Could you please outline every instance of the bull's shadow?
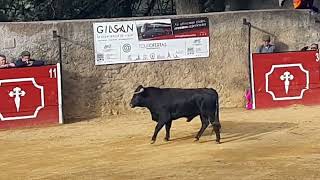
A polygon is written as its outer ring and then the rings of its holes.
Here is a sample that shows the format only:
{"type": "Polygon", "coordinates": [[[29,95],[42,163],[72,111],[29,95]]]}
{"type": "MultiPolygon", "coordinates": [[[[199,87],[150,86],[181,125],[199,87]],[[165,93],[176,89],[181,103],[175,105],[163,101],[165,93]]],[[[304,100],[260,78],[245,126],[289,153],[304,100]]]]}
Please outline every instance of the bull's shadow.
{"type": "MultiPolygon", "coordinates": [[[[270,133],[287,129],[288,129],[293,127],[297,125],[295,123],[279,122],[243,122],[225,121],[221,121],[222,128],[221,131],[221,143],[224,143],[236,141],[240,141],[257,140],[270,133]]],[[[205,131],[200,139],[199,143],[203,143],[216,141],[215,140],[215,134],[216,133],[212,132],[212,127],[210,126],[205,131]],[[212,137],[204,138],[206,136],[210,136],[212,137]]],[[[199,129],[195,126],[193,129],[194,131],[195,132],[187,136],[175,138],[173,137],[172,136],[171,141],[176,141],[193,140],[197,133],[199,129]]]]}

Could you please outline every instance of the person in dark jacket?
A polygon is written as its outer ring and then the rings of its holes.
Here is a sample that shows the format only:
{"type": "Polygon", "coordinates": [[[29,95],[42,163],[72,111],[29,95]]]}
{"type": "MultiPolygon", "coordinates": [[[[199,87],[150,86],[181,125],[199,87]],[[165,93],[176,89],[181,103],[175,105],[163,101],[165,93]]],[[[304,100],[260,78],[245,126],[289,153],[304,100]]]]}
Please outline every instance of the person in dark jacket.
{"type": "Polygon", "coordinates": [[[15,66],[16,67],[20,67],[37,66],[41,66],[45,64],[44,61],[40,60],[37,60],[31,59],[31,55],[30,52],[26,51],[23,51],[21,54],[19,59],[14,62],[15,66]]]}

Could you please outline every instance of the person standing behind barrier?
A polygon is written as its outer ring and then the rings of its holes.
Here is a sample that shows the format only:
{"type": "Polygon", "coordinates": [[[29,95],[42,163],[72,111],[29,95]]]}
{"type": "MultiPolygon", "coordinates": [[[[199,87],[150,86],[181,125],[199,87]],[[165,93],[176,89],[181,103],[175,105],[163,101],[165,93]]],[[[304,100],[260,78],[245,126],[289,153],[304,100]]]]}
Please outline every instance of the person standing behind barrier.
{"type": "MultiPolygon", "coordinates": [[[[314,0],[293,0],[293,5],[294,9],[310,9],[314,12],[319,13],[319,9],[317,7],[313,6],[314,0]]],[[[285,1],[286,0],[279,0],[279,6],[282,7],[285,1]]]]}
{"type": "Polygon", "coordinates": [[[21,54],[19,59],[14,62],[16,68],[17,67],[21,67],[36,66],[40,66],[44,65],[44,61],[40,60],[37,60],[31,59],[31,55],[30,52],[26,51],[23,51],[21,54]]]}
{"type": "Polygon", "coordinates": [[[319,48],[318,44],[314,43],[312,43],[310,47],[310,50],[319,50],[319,48]]]}
{"type": "Polygon", "coordinates": [[[309,46],[306,46],[301,49],[301,51],[309,51],[307,50],[317,51],[316,54],[316,61],[319,62],[320,60],[320,52],[319,45],[317,43],[313,43],[309,46]]]}
{"type": "Polygon", "coordinates": [[[263,44],[258,47],[257,52],[260,53],[273,53],[275,50],[275,45],[271,44],[271,39],[269,35],[263,35],[262,39],[263,43],[263,44]]]}
{"type": "Polygon", "coordinates": [[[310,46],[306,46],[301,49],[301,51],[314,50],[318,50],[319,48],[318,49],[318,44],[314,43],[313,42],[310,46]]]}
{"type": "Polygon", "coordinates": [[[320,60],[320,52],[319,45],[315,43],[313,43],[312,45],[311,43],[310,50],[316,50],[317,51],[316,55],[316,59],[318,63],[320,60]]]}
{"type": "Polygon", "coordinates": [[[14,67],[14,64],[12,63],[8,63],[6,59],[6,56],[2,54],[0,54],[0,68],[5,68],[14,67]]]}

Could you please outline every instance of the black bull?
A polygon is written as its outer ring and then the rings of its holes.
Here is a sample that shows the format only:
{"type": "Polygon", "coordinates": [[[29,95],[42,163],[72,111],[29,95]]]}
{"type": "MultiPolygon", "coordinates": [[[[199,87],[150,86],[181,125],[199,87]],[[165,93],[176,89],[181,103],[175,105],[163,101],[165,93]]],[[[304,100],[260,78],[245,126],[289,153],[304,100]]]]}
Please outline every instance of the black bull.
{"type": "Polygon", "coordinates": [[[172,120],[175,120],[182,117],[186,117],[189,123],[194,117],[200,115],[202,125],[199,131],[195,137],[195,140],[198,141],[201,136],[211,122],[216,135],[216,142],[220,144],[220,130],[221,126],[219,120],[219,106],[218,93],[213,89],[206,88],[190,89],[168,88],[144,87],[140,85],[135,91],[130,103],[131,108],[138,107],[144,107],[148,108],[151,113],[152,119],[157,122],[152,139],[151,143],[155,142],[158,133],[165,124],[166,132],[165,140],[169,141],[170,137],[170,129],[172,124],[172,120]]]}

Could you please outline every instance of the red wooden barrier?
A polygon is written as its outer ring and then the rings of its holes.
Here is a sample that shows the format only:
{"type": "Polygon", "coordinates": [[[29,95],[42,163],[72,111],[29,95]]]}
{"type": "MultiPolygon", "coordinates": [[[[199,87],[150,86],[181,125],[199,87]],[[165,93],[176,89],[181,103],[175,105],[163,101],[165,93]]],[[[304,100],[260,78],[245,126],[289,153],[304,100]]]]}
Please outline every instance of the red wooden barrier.
{"type": "Polygon", "coordinates": [[[282,107],[297,104],[309,105],[320,104],[320,83],[319,70],[320,66],[316,55],[317,51],[303,51],[299,52],[268,53],[264,54],[252,54],[251,63],[251,77],[253,97],[253,108],[259,108],[282,107]]]}
{"type": "Polygon", "coordinates": [[[60,71],[60,67],[58,63],[57,65],[50,65],[38,67],[13,68],[7,69],[0,69],[0,128],[3,129],[19,127],[32,126],[48,124],[63,123],[62,116],[61,84],[60,71]]]}

